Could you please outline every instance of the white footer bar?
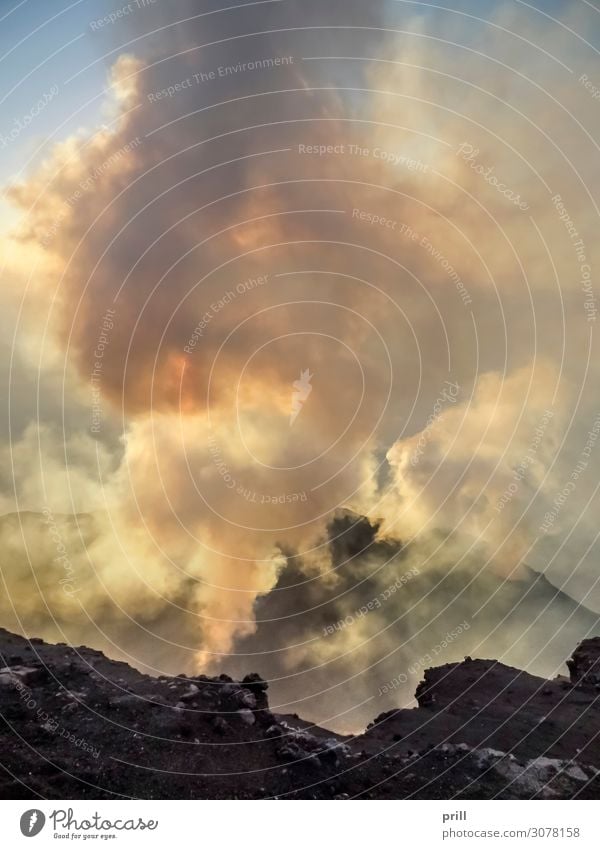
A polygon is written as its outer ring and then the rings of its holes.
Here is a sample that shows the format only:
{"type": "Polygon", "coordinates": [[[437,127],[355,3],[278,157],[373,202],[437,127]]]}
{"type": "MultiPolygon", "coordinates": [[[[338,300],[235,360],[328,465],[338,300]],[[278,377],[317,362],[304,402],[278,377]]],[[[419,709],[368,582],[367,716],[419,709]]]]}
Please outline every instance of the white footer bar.
{"type": "Polygon", "coordinates": [[[178,801],[24,801],[0,801],[1,829],[0,845],[4,847],[64,845],[68,842],[89,845],[112,845],[120,847],[171,847],[174,840],[192,840],[195,847],[258,846],[262,849],[319,849],[334,841],[336,847],[364,849],[377,843],[393,849],[409,846],[424,849],[436,847],[529,847],[536,846],[596,849],[600,846],[597,803],[593,801],[481,801],[459,802],[429,801],[178,801]]]}

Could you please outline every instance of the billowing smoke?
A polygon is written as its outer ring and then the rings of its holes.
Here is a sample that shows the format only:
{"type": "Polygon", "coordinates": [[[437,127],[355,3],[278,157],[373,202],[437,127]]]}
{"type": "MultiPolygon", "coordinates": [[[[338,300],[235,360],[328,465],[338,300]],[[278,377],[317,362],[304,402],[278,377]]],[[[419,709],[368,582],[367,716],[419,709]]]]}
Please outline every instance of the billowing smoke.
{"type": "MultiPolygon", "coordinates": [[[[309,691],[313,716],[350,727],[377,711],[364,702],[398,672],[407,698],[417,684],[403,670],[446,640],[436,661],[495,645],[509,660],[556,667],[591,621],[586,610],[562,632],[556,626],[569,603],[531,575],[528,563],[592,608],[599,603],[591,563],[598,413],[587,387],[597,371],[593,347],[596,298],[587,269],[593,267],[595,207],[588,188],[597,171],[588,91],[564,75],[581,15],[566,3],[563,26],[506,3],[487,25],[446,13],[411,12],[397,3],[309,2],[238,4],[226,11],[182,3],[124,21],[119,33],[95,32],[99,49],[113,49],[102,128],[55,143],[8,195],[23,217],[9,244],[13,280],[27,280],[27,258],[37,262],[35,280],[22,284],[23,370],[38,370],[75,408],[63,417],[39,407],[5,449],[10,463],[2,503],[44,512],[41,519],[7,520],[0,531],[12,550],[3,615],[21,629],[89,641],[154,671],[258,666],[290,704],[309,691]],[[558,634],[544,660],[519,632],[533,611],[541,616],[539,646],[558,634]],[[492,616],[473,616],[486,602],[492,616]]],[[[400,694],[391,686],[384,706],[400,694]]]]}
{"type": "Polygon", "coordinates": [[[462,535],[437,531],[410,544],[382,535],[381,526],[355,514],[341,512],[332,519],[325,537],[330,555],[331,571],[325,574],[291,554],[274,590],[258,599],[256,606],[257,631],[239,642],[237,655],[226,661],[226,668],[236,676],[250,664],[270,678],[272,709],[282,713],[296,712],[303,718],[351,732],[361,729],[375,716],[396,706],[414,706],[414,692],[426,668],[472,655],[493,658],[501,656],[520,667],[530,667],[553,677],[563,665],[565,645],[574,645],[597,627],[598,616],[549,583],[542,575],[526,567],[509,581],[486,567],[486,546],[474,543],[467,555],[462,535]]]}

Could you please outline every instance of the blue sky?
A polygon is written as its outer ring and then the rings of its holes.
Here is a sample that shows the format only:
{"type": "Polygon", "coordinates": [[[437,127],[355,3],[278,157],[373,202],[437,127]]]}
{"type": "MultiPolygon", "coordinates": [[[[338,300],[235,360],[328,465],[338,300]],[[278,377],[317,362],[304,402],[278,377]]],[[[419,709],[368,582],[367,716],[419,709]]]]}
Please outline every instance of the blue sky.
{"type": "MultiPolygon", "coordinates": [[[[17,139],[0,150],[0,180],[17,175],[53,132],[60,139],[79,127],[92,127],[101,120],[100,108],[107,71],[121,44],[127,43],[131,29],[118,22],[94,32],[90,24],[110,12],[127,5],[119,0],[0,0],[0,135],[7,136],[15,126],[53,86],[59,86],[60,93],[25,130],[19,132],[17,139]],[[70,82],[69,77],[82,68],[87,69],[70,82]]],[[[482,25],[465,17],[445,13],[443,7],[483,18],[493,15],[501,4],[494,0],[441,0],[429,3],[406,0],[387,0],[389,24],[401,26],[402,20],[419,13],[427,18],[429,31],[442,35],[446,26],[462,24],[461,41],[466,44],[479,41],[483,34],[482,25]]],[[[593,17],[590,13],[590,4],[580,0],[534,0],[530,3],[514,0],[514,9],[536,19],[535,7],[547,15],[563,15],[568,9],[585,8],[588,22],[586,36],[593,41],[593,17]]],[[[136,12],[136,23],[144,31],[144,17],[151,22],[150,10],[136,12]]],[[[135,45],[136,52],[142,51],[142,41],[135,45]]]]}
{"type": "Polygon", "coordinates": [[[49,93],[53,86],[58,86],[60,94],[45,107],[35,120],[0,152],[0,179],[16,174],[51,134],[56,132],[55,139],[65,136],[79,127],[93,126],[99,120],[103,89],[111,57],[101,59],[107,48],[107,39],[90,30],[90,22],[108,12],[116,4],[99,0],[77,0],[73,2],[41,2],[37,0],[0,0],[0,133],[7,137],[15,126],[15,120],[21,121],[45,94],[49,93]],[[99,59],[91,68],[71,82],[66,82],[73,73],[99,59]]]}

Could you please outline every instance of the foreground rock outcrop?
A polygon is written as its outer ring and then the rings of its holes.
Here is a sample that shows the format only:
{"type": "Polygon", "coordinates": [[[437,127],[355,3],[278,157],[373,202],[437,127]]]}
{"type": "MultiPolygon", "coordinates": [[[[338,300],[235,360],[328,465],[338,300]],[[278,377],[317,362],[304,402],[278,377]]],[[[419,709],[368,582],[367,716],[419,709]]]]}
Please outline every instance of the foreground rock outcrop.
{"type": "Polygon", "coordinates": [[[377,717],[363,735],[343,737],[292,716],[273,715],[268,706],[267,683],[254,673],[237,682],[225,675],[214,678],[202,676],[149,677],[92,649],[30,641],[0,630],[0,798],[115,798],[124,797],[147,798],[597,798],[600,792],[600,637],[581,642],[568,663],[571,676],[547,681],[493,660],[470,660],[426,670],[416,694],[419,708],[389,711],[377,717]]]}
{"type": "Polygon", "coordinates": [[[588,690],[592,692],[600,693],[600,636],[583,641],[574,652],[572,658],[567,661],[567,666],[569,670],[572,683],[577,686],[588,690]]]}

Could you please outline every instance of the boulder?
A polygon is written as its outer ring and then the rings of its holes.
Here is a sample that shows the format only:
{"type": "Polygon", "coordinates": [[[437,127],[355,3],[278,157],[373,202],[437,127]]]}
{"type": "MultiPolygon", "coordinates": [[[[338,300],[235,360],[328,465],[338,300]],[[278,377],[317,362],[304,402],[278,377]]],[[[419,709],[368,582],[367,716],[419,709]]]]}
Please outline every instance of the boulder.
{"type": "Polygon", "coordinates": [[[242,709],[237,712],[238,715],[243,722],[245,724],[249,726],[254,725],[256,720],[254,714],[251,710],[247,709],[242,709]]]}
{"type": "Polygon", "coordinates": [[[594,637],[582,641],[575,650],[571,658],[567,662],[567,666],[569,670],[571,683],[575,686],[592,691],[600,690],[600,637],[594,637]]]}
{"type": "Polygon", "coordinates": [[[0,685],[16,685],[20,684],[27,687],[30,687],[45,680],[46,676],[45,671],[40,667],[31,667],[19,665],[0,667],[0,685]]]}

